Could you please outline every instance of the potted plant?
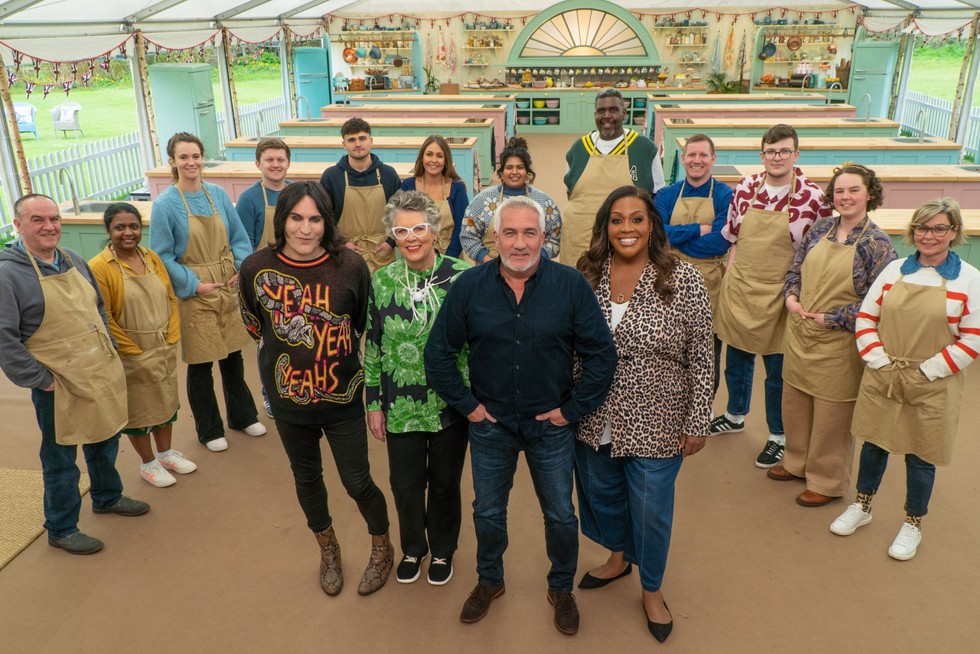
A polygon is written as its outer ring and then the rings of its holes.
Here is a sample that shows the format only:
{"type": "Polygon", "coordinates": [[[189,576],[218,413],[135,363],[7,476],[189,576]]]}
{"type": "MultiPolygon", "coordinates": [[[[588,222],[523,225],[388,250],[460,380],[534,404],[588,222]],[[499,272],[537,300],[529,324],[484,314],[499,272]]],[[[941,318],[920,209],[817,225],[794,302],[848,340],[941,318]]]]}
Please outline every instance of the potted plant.
{"type": "Polygon", "coordinates": [[[705,78],[705,83],[708,89],[707,94],[733,94],[742,92],[742,86],[738,80],[733,79],[729,79],[723,71],[714,71],[705,78]]]}
{"type": "Polygon", "coordinates": [[[424,66],[423,69],[426,79],[423,89],[423,94],[438,94],[440,88],[438,79],[430,67],[424,66]]]}

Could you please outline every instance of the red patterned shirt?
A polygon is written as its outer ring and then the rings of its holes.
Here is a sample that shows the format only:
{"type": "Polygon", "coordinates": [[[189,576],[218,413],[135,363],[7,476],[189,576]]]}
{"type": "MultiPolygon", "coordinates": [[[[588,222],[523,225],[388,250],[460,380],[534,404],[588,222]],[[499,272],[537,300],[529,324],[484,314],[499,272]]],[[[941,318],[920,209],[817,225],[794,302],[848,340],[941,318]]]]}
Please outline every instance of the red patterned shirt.
{"type": "Polygon", "coordinates": [[[751,207],[771,211],[789,211],[789,234],[794,248],[798,248],[804,235],[817,219],[832,216],[832,208],[823,205],[823,192],[817,185],[805,177],[799,168],[795,166],[794,170],[796,190],[791,199],[788,193],[772,198],[768,195],[765,185],[765,173],[761,172],[741,180],[735,189],[729,210],[728,219],[720,234],[731,243],[737,243],[740,226],[746,211],[751,207]]]}

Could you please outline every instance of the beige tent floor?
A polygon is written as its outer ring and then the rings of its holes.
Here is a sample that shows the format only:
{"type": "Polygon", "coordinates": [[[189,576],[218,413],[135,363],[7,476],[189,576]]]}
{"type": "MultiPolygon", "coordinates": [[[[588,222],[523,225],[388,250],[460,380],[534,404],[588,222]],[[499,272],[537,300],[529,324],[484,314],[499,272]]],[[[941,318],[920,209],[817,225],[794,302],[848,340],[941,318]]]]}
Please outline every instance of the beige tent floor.
{"type": "MultiPolygon", "coordinates": [[[[664,588],[676,624],[668,643],[657,645],[645,628],[637,574],[601,590],[577,593],[583,622],[578,636],[569,638],[556,632],[545,596],[547,569],[541,515],[523,464],[510,503],[510,547],[506,557],[508,590],[480,624],[462,625],[457,613],[475,581],[475,542],[469,507],[473,491],[468,467],[463,478],[464,520],[453,581],[443,587],[391,583],[372,597],[358,597],[355,584],[368,558],[369,540],[362,520],[327,460],[326,478],[349,585],[337,599],[324,596],[317,582],[318,553],[295,498],[287,462],[270,419],[270,434],[259,439],[229,432],[230,450],[215,455],[196,443],[189,411],[183,410],[175,431],[175,445],[201,467],[169,489],[153,489],[139,478],[137,454],[123,441],[117,464],[129,495],[151,502],[153,511],[139,519],[93,514],[86,496],[79,527],[107,542],[102,553],[79,558],[48,547],[43,535],[0,572],[0,649],[3,653],[172,651],[187,652],[478,652],[599,651],[732,652],[908,652],[971,653],[980,651],[976,601],[980,586],[980,509],[976,464],[980,450],[975,427],[980,420],[980,365],[971,368],[953,466],[940,469],[918,556],[901,564],[885,553],[903,518],[904,465],[894,457],[875,504],[875,521],[847,539],[831,535],[827,526],[845,506],[842,501],[817,509],[800,509],[793,500],[801,485],[769,481],[752,462],[766,439],[761,375],[757,374],[753,406],[745,433],[712,437],[703,452],[685,463],[678,481],[675,528],[664,588]]],[[[28,392],[0,377],[0,406],[4,406],[0,467],[37,468],[38,433],[28,392]]],[[[542,187],[560,197],[558,162],[571,137],[532,138],[542,187]]],[[[375,479],[385,491],[396,530],[383,445],[369,441],[375,479]]],[[[600,548],[582,538],[579,573],[605,558],[600,548]]],[[[253,354],[244,354],[249,383],[258,391],[253,354]]],[[[724,409],[724,383],[715,408],[724,409]]]]}

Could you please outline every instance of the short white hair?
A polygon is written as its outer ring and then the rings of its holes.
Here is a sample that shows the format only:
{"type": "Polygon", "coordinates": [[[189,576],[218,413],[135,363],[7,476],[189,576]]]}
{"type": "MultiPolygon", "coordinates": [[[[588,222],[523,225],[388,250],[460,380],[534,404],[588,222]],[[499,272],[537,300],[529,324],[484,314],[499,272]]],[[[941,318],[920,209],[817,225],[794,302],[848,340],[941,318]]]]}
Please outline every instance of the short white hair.
{"type": "Polygon", "coordinates": [[[507,199],[499,205],[493,216],[493,230],[498,233],[500,226],[501,215],[505,209],[518,208],[525,208],[533,210],[537,215],[538,219],[539,229],[543,234],[545,230],[545,213],[543,207],[536,201],[526,196],[514,196],[507,199]]]}

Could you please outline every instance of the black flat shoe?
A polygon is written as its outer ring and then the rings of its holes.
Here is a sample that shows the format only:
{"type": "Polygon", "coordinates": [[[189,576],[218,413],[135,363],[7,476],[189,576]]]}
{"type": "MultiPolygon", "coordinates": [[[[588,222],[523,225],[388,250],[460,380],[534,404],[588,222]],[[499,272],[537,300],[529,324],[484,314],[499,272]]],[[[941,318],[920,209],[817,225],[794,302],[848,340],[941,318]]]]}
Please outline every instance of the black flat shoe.
{"type": "Polygon", "coordinates": [[[616,580],[628,575],[632,573],[632,564],[628,563],[625,569],[618,575],[614,577],[606,579],[594,577],[587,572],[582,578],[577,587],[584,590],[601,588],[616,580]]]}
{"type": "MultiPolygon", "coordinates": [[[[648,628],[650,632],[658,642],[664,642],[668,637],[672,630],[673,622],[671,617],[671,621],[667,623],[660,623],[654,622],[648,619],[648,628]]],[[[665,608],[670,612],[665,602],[665,608]]]]}

